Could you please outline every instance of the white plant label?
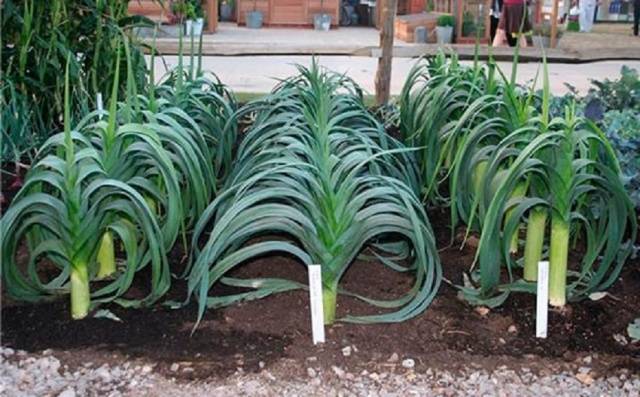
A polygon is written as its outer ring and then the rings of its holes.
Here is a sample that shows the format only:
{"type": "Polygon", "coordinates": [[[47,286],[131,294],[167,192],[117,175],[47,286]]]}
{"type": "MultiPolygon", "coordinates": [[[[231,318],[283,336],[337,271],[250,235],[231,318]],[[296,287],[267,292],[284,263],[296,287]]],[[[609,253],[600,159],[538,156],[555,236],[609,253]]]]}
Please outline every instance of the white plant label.
{"type": "Polygon", "coordinates": [[[548,303],[549,281],[549,261],[542,261],[538,263],[537,286],[536,324],[536,337],[541,338],[547,338],[548,318],[548,303]]]}
{"type": "MultiPolygon", "coordinates": [[[[96,97],[97,106],[97,110],[101,113],[103,110],[103,100],[102,95],[101,93],[97,93],[97,99],[96,97]]],[[[102,115],[100,115],[100,118],[102,118],[102,115]]]]}
{"type": "Polygon", "coordinates": [[[316,344],[325,342],[325,335],[324,322],[323,307],[322,284],[321,269],[321,265],[310,265],[308,269],[311,317],[312,327],[313,343],[316,344]]]}

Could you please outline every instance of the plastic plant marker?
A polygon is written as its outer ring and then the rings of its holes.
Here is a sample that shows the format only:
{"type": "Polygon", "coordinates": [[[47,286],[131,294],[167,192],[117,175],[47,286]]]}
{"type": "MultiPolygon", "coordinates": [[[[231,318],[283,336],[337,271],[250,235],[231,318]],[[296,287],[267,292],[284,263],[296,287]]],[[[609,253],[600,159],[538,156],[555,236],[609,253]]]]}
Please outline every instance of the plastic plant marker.
{"type": "Polygon", "coordinates": [[[538,264],[537,291],[536,316],[536,338],[547,338],[548,313],[549,277],[549,261],[540,261],[538,264]]]}
{"type": "Polygon", "coordinates": [[[309,288],[311,316],[313,343],[316,344],[325,342],[325,333],[324,324],[322,282],[321,269],[321,265],[310,265],[308,268],[309,288]]]}

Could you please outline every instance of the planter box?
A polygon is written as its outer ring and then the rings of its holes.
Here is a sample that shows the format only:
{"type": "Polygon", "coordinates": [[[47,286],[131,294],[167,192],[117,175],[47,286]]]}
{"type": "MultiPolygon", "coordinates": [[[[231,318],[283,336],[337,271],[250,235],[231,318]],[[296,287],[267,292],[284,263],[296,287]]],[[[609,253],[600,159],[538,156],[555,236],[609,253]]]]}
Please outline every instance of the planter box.
{"type": "Polygon", "coordinates": [[[164,7],[156,0],[133,0],[128,2],[128,15],[141,15],[159,23],[169,23],[170,7],[164,7]]]}
{"type": "Polygon", "coordinates": [[[415,38],[414,35],[416,27],[423,27],[426,29],[428,42],[433,43],[435,42],[435,34],[432,32],[435,30],[437,18],[444,13],[441,13],[430,12],[432,13],[423,13],[399,16],[396,17],[394,22],[395,32],[395,37],[406,42],[414,42],[415,38]]]}

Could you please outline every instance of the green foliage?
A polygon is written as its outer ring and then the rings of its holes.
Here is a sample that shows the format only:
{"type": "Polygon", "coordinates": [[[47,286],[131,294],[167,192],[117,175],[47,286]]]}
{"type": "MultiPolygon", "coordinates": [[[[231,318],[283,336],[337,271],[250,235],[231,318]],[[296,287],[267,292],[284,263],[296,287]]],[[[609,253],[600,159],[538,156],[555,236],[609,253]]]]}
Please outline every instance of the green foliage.
{"type": "Polygon", "coordinates": [[[455,19],[453,15],[442,15],[437,18],[437,23],[436,21],[437,26],[444,27],[453,27],[455,23],[455,19]]]}
{"type": "Polygon", "coordinates": [[[462,32],[462,36],[465,37],[477,36],[481,37],[484,35],[484,31],[485,27],[483,22],[477,23],[476,21],[476,17],[473,13],[469,11],[465,11],[463,15],[462,32]]]}
{"type": "Polygon", "coordinates": [[[382,314],[359,316],[349,315],[342,320],[361,323],[402,321],[421,313],[433,299],[441,278],[434,238],[422,205],[414,193],[417,183],[411,159],[401,144],[388,136],[362,103],[361,91],[353,82],[342,76],[321,70],[314,62],[310,69],[298,67],[299,75],[286,80],[268,97],[248,105],[246,110],[254,113],[255,121],[240,144],[233,168],[223,188],[196,225],[193,237],[193,261],[189,276],[189,292],[198,299],[200,319],[207,307],[212,308],[264,297],[271,294],[306,287],[294,281],[270,278],[245,280],[229,277],[228,272],[248,259],[279,252],[294,256],[304,265],[321,264],[327,324],[333,321],[336,293],[343,293],[392,311],[382,314]],[[415,283],[405,296],[389,301],[373,299],[340,289],[339,282],[348,267],[366,246],[392,270],[415,273],[415,283]],[[221,296],[211,296],[211,288],[218,283],[246,288],[245,292],[221,296]]]}
{"type": "MultiPolygon", "coordinates": [[[[170,164],[156,162],[152,152],[158,153],[159,143],[138,126],[127,124],[115,130],[115,95],[112,100],[111,115],[102,130],[104,141],[97,145],[79,131],[71,129],[69,67],[68,60],[65,77],[64,102],[64,132],[53,136],[40,148],[37,161],[29,172],[26,182],[0,221],[2,233],[2,271],[8,293],[17,299],[35,301],[61,294],[69,293],[71,297],[71,313],[74,318],[83,318],[88,314],[91,299],[94,303],[117,299],[122,305],[139,305],[153,303],[169,288],[170,276],[165,253],[163,234],[147,202],[133,185],[108,175],[101,151],[106,151],[111,144],[122,145],[134,151],[126,153],[126,165],[144,165],[147,171],[170,164]],[[97,286],[92,293],[89,284],[98,278],[99,270],[97,255],[100,250],[99,237],[108,233],[115,235],[123,247],[123,269],[110,282],[97,286]],[[126,300],[121,297],[131,285],[135,272],[151,265],[151,283],[149,295],[141,300],[126,300]],[[132,142],[116,141],[119,130],[127,139],[141,137],[142,146],[132,142]],[[20,261],[17,254],[25,243],[28,248],[28,262],[20,261]]],[[[118,67],[113,87],[116,92],[118,81],[118,67]]]]}
{"type": "Polygon", "coordinates": [[[630,109],[626,109],[621,111],[616,110],[612,110],[605,113],[602,123],[607,137],[615,150],[620,166],[624,185],[632,200],[636,208],[640,208],[640,112],[630,109]]]}
{"type": "Polygon", "coordinates": [[[627,328],[627,332],[629,336],[632,340],[633,342],[637,342],[640,341],[640,318],[636,318],[632,323],[631,322],[627,328]]]}
{"type": "Polygon", "coordinates": [[[569,87],[569,92],[563,96],[551,98],[550,113],[555,116],[561,117],[566,106],[575,103],[577,114],[594,113],[598,127],[603,130],[616,153],[620,166],[624,185],[636,207],[640,209],[640,96],[638,71],[623,66],[620,78],[612,80],[592,81],[593,86],[585,96],[581,96],[573,87],[569,87]]]}
{"type": "MultiPolygon", "coordinates": [[[[9,114],[10,123],[3,123],[2,134],[9,142],[2,150],[2,161],[19,158],[24,154],[30,155],[40,143],[61,127],[63,108],[63,70],[67,59],[71,57],[69,68],[70,86],[70,103],[72,116],[87,114],[88,110],[95,107],[96,94],[102,93],[106,100],[114,78],[114,61],[119,53],[122,64],[128,61],[132,68],[133,83],[140,89],[144,84],[146,77],[146,67],[142,53],[138,47],[132,46],[127,57],[124,56],[125,46],[132,42],[128,32],[134,26],[145,23],[145,18],[127,16],[127,0],[54,0],[48,1],[26,0],[22,1],[8,0],[2,3],[2,103],[11,105],[18,113],[9,114]]],[[[120,94],[125,91],[124,81],[119,88],[120,94]]]]}
{"type": "Polygon", "coordinates": [[[411,73],[401,96],[401,129],[406,143],[419,149],[418,160],[423,179],[423,194],[426,201],[450,207],[452,232],[460,222],[471,232],[480,233],[477,262],[468,284],[460,288],[466,298],[475,303],[497,305],[504,301],[510,291],[536,291],[531,277],[539,260],[549,256],[551,264],[551,302],[562,306],[565,298],[578,299],[611,285],[631,252],[631,244],[635,239],[637,228],[633,206],[624,190],[616,156],[609,142],[597,126],[577,114],[569,98],[560,118],[551,116],[547,69],[543,72],[544,90],[539,94],[520,88],[498,72],[494,65],[462,67],[454,56],[449,60],[440,55],[417,65],[411,73]],[[571,241],[584,241],[584,248],[576,265],[568,262],[571,241]],[[519,258],[521,228],[526,230],[525,258],[519,258]],[[528,281],[521,280],[520,271],[528,275],[528,281]]]}
{"type": "Polygon", "coordinates": [[[160,88],[150,82],[145,95],[136,95],[129,57],[126,62],[126,102],[117,102],[121,59],[116,55],[114,77],[108,109],[89,112],[72,127],[69,74],[65,85],[64,132],[52,136],[39,148],[36,160],[8,211],[1,219],[3,276],[10,295],[19,300],[36,301],[70,293],[72,316],[77,319],[86,316],[91,304],[113,301],[125,306],[147,305],[157,301],[169,288],[171,279],[167,254],[173,247],[181,231],[184,241],[189,227],[195,223],[214,196],[218,184],[229,164],[223,162],[232,150],[236,127],[230,128],[229,138],[220,130],[236,124],[235,103],[213,74],[208,80],[194,67],[187,71],[180,56],[180,66],[169,76],[183,76],[176,79],[166,79],[160,88]],[[122,297],[130,286],[136,273],[147,268],[151,270],[148,274],[149,294],[143,299],[129,300],[122,297]],[[17,254],[26,247],[27,256],[17,254]],[[184,76],[192,76],[191,80],[183,81],[184,76]],[[222,150],[221,145],[232,146],[222,150]]]}
{"type": "Polygon", "coordinates": [[[195,19],[204,16],[201,1],[197,0],[179,0],[172,3],[172,12],[180,19],[195,19]]]}
{"type": "Polygon", "coordinates": [[[640,75],[638,71],[623,65],[621,69],[621,74],[620,78],[615,80],[605,79],[601,81],[595,80],[590,81],[594,87],[590,89],[588,94],[587,99],[596,98],[602,101],[605,106],[605,110],[613,110],[634,109],[640,112],[640,75]]]}

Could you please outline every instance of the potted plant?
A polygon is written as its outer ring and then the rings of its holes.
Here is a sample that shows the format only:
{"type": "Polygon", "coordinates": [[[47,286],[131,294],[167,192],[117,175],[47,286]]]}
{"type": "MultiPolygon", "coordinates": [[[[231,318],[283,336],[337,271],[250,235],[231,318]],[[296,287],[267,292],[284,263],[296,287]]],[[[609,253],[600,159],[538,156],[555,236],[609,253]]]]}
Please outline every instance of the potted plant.
{"type": "Polygon", "coordinates": [[[314,17],[314,29],[318,31],[329,31],[330,29],[332,19],[331,15],[324,12],[324,0],[321,0],[320,5],[321,13],[317,14],[314,14],[313,19],[314,17]]]}
{"type": "Polygon", "coordinates": [[[200,4],[195,1],[186,1],[182,2],[182,7],[180,9],[182,14],[182,18],[185,19],[185,35],[189,36],[192,35],[198,36],[202,34],[204,23],[204,19],[202,14],[202,10],[200,4]]]}
{"type": "MultiPolygon", "coordinates": [[[[551,27],[549,23],[541,23],[543,24],[534,25],[532,35],[532,42],[535,47],[548,48],[550,47],[551,27]]],[[[558,32],[558,39],[560,35],[560,32],[558,32]]]]}
{"type": "Polygon", "coordinates": [[[438,17],[436,25],[436,32],[437,40],[438,44],[448,44],[452,43],[453,34],[454,18],[452,15],[446,14],[438,17]]]}
{"type": "Polygon", "coordinates": [[[253,29],[261,29],[263,22],[263,15],[262,11],[257,10],[257,0],[253,0],[253,10],[246,12],[245,16],[246,20],[246,27],[253,29]]]}
{"type": "Polygon", "coordinates": [[[192,4],[194,5],[195,17],[193,24],[193,35],[199,36],[202,34],[205,21],[203,8],[200,0],[192,0],[192,4]]]}
{"type": "Polygon", "coordinates": [[[235,0],[223,0],[220,4],[220,17],[221,21],[229,21],[232,19],[235,0]]]}

